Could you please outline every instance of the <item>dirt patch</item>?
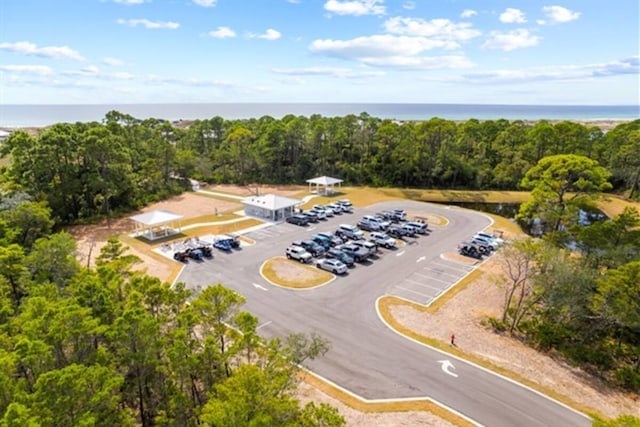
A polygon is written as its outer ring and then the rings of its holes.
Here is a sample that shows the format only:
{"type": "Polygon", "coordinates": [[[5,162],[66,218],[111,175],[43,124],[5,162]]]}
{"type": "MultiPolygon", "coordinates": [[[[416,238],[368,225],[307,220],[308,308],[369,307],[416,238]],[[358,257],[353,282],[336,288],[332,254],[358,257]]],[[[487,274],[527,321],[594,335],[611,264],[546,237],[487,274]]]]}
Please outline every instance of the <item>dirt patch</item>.
{"type": "Polygon", "coordinates": [[[296,261],[289,260],[283,257],[277,257],[268,261],[263,268],[263,274],[272,282],[281,286],[295,288],[299,289],[310,288],[327,283],[333,277],[329,273],[312,267],[308,264],[301,264],[296,261]]]}
{"type": "Polygon", "coordinates": [[[207,185],[201,188],[207,191],[227,193],[244,197],[269,194],[274,194],[288,197],[292,197],[304,191],[308,191],[308,187],[304,186],[280,186],[258,185],[248,185],[244,186],[223,184],[216,184],[214,185],[207,185]]]}
{"type": "Polygon", "coordinates": [[[406,305],[396,305],[391,308],[391,315],[407,328],[421,335],[435,338],[447,342],[452,333],[456,335],[456,345],[465,352],[473,354],[517,373],[559,393],[592,408],[609,417],[615,417],[624,413],[640,416],[640,396],[623,393],[610,388],[600,381],[577,368],[569,366],[561,361],[537,351],[510,337],[494,333],[482,324],[488,316],[499,317],[502,309],[503,291],[495,282],[500,270],[497,260],[493,257],[482,265],[483,273],[479,280],[474,281],[456,295],[454,299],[445,303],[436,314],[426,314],[406,305]]]}
{"type": "MultiPolygon", "coordinates": [[[[216,213],[232,212],[242,208],[241,204],[199,195],[195,193],[183,193],[183,194],[161,202],[150,205],[139,211],[129,213],[125,216],[96,224],[73,226],[65,229],[75,237],[78,247],[78,259],[85,266],[91,253],[90,265],[94,265],[95,257],[99,255],[100,249],[110,237],[115,237],[134,231],[134,224],[129,217],[154,210],[167,210],[182,215],[187,219],[216,213]]],[[[144,260],[147,273],[166,281],[172,269],[165,264],[152,258],[132,248],[131,252],[144,260]]],[[[157,245],[149,245],[150,250],[157,245]]]]}

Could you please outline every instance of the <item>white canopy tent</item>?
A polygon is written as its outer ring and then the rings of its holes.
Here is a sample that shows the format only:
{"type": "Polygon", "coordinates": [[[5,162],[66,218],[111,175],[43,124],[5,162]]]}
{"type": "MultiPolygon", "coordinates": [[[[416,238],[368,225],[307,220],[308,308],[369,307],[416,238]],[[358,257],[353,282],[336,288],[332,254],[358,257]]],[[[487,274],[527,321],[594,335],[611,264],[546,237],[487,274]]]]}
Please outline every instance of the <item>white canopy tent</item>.
{"type": "Polygon", "coordinates": [[[153,240],[180,233],[181,231],[180,221],[184,216],[165,210],[156,210],[130,217],[135,222],[135,237],[144,237],[149,240],[153,240]]]}
{"type": "Polygon", "coordinates": [[[305,181],[309,183],[309,192],[313,191],[312,190],[312,185],[315,185],[315,193],[329,195],[334,193],[334,187],[337,183],[339,187],[343,181],[339,179],[331,177],[325,176],[315,178],[305,181]]]}
{"type": "Polygon", "coordinates": [[[273,221],[281,221],[293,215],[295,206],[300,205],[302,201],[272,194],[250,197],[243,199],[244,210],[246,215],[252,216],[273,221]]]}

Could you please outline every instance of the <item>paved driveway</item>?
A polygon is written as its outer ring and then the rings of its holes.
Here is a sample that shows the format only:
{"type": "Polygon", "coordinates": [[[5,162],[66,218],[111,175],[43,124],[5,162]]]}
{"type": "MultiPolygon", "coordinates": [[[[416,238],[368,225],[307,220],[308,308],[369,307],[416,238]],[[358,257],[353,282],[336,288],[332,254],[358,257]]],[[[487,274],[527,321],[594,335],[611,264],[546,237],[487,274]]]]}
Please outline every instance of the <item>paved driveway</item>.
{"type": "Polygon", "coordinates": [[[495,426],[586,426],[591,424],[587,418],[537,393],[471,364],[406,339],[393,332],[382,323],[375,309],[376,300],[382,295],[393,294],[425,304],[469,271],[469,266],[441,259],[441,253],[455,251],[457,244],[491,223],[486,216],[468,211],[406,201],[389,202],[340,216],[310,227],[283,224],[247,233],[257,243],[232,254],[217,253],[214,260],[189,264],[179,279],[192,287],[220,283],[241,293],[248,299],[245,308],[260,318],[260,333],[268,337],[283,336],[295,332],[317,333],[331,340],[332,348],[322,359],[311,362],[308,367],[316,373],[366,399],[429,397],[451,407],[481,424],[495,426]],[[345,277],[341,277],[326,286],[311,290],[293,290],[272,286],[258,274],[263,261],[277,255],[283,255],[285,247],[293,240],[304,238],[317,231],[334,230],[340,222],[355,224],[362,215],[393,208],[403,208],[410,211],[425,210],[449,218],[449,224],[394,251],[383,251],[379,258],[367,264],[360,264],[345,277]]]}

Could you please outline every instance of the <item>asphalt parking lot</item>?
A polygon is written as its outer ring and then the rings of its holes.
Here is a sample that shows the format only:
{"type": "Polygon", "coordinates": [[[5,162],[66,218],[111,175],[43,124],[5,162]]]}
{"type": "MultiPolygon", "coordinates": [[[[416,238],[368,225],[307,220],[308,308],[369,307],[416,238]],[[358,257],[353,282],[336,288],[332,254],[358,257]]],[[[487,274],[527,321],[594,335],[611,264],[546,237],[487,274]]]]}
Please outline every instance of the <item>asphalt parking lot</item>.
{"type": "Polygon", "coordinates": [[[256,242],[231,253],[215,252],[212,260],[188,263],[178,279],[190,288],[220,283],[246,297],[245,309],[258,317],[260,334],[266,338],[284,337],[293,333],[316,333],[331,341],[331,349],[323,357],[306,363],[308,369],[351,392],[365,399],[431,398],[464,414],[479,424],[497,426],[588,425],[589,420],[541,395],[471,364],[409,340],[386,327],[378,315],[376,302],[381,295],[393,294],[425,305],[466,274],[471,267],[441,258],[442,253],[455,253],[458,244],[489,225],[491,221],[480,213],[408,201],[394,201],[382,203],[305,227],[285,223],[253,230],[245,234],[256,242]],[[450,220],[446,227],[434,227],[430,235],[407,239],[407,244],[394,250],[381,249],[380,257],[368,263],[359,264],[344,277],[339,277],[326,286],[303,290],[297,290],[270,285],[258,272],[265,259],[284,255],[285,249],[292,241],[306,238],[315,232],[335,230],[340,223],[355,224],[362,215],[393,208],[432,212],[450,220]],[[455,377],[442,368],[443,359],[455,368],[455,377]]]}

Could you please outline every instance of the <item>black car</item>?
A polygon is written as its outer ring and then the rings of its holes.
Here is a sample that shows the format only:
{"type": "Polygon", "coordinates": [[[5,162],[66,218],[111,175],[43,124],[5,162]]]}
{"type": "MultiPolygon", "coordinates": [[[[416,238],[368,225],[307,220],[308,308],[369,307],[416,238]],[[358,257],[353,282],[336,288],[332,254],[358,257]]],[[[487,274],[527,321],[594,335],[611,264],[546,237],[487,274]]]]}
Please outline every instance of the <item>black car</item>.
{"type": "Polygon", "coordinates": [[[286,218],[286,222],[298,225],[303,226],[308,224],[309,220],[306,216],[296,214],[290,217],[286,218]]]}
{"type": "Polygon", "coordinates": [[[322,246],[315,242],[311,240],[305,240],[301,241],[296,241],[292,242],[292,245],[301,246],[315,257],[323,256],[325,254],[325,250],[322,246]]]}
{"type": "Polygon", "coordinates": [[[325,255],[328,258],[334,258],[339,260],[349,267],[353,267],[354,265],[354,259],[346,253],[338,249],[334,248],[330,249],[329,249],[325,255]]]}

